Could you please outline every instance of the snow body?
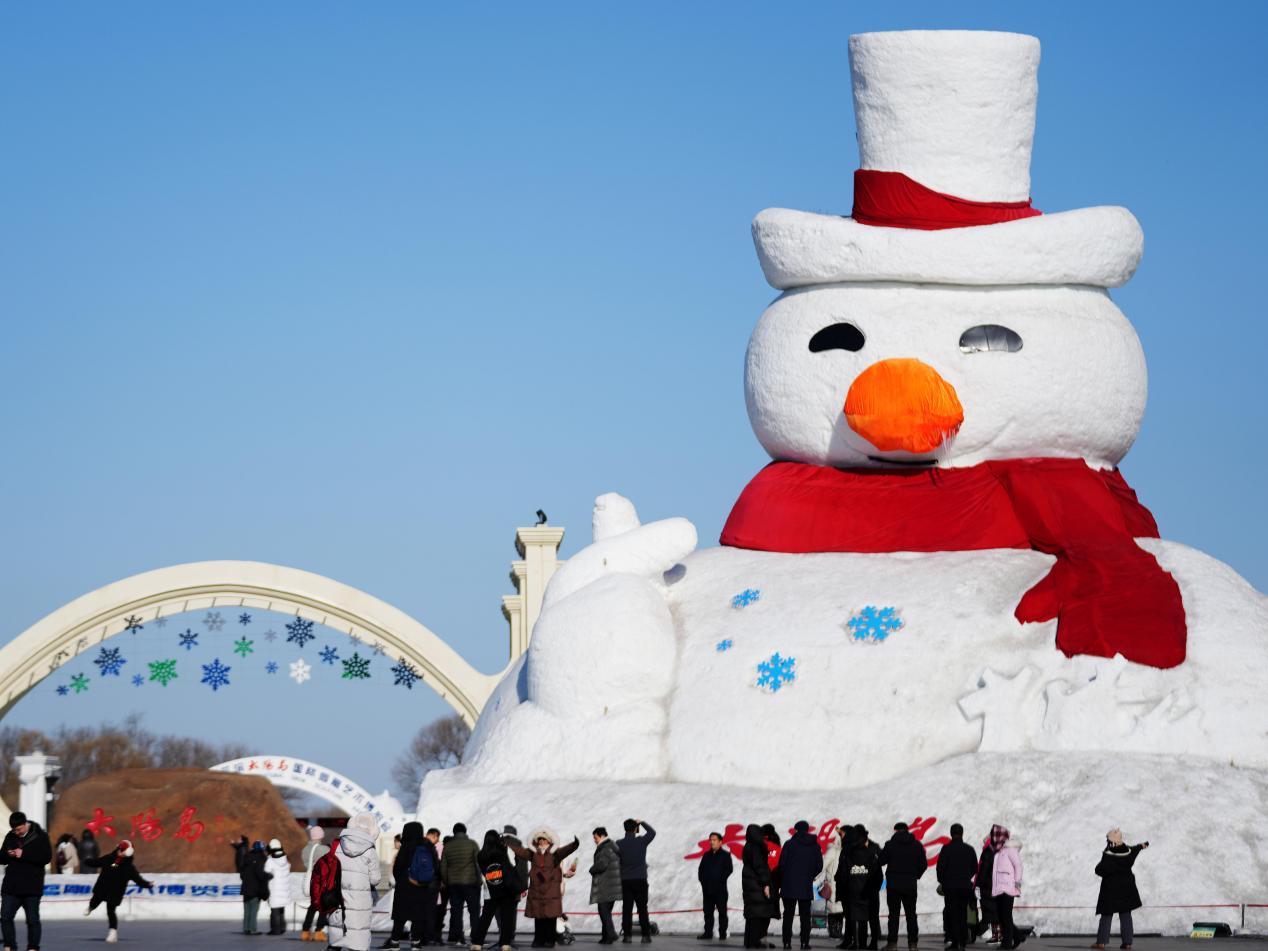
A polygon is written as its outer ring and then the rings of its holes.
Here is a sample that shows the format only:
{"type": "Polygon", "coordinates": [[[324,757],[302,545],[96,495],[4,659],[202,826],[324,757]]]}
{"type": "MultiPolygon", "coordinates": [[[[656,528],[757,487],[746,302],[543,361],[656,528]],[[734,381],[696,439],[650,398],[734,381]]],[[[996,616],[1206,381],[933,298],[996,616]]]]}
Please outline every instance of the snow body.
{"type": "MultiPolygon", "coordinates": [[[[1155,843],[1137,870],[1145,900],[1141,928],[1184,931],[1193,911],[1156,906],[1255,900],[1268,884],[1268,856],[1259,843],[1268,786],[1268,709],[1260,682],[1268,663],[1268,601],[1226,565],[1173,541],[1137,539],[1179,583],[1187,628],[1187,658],[1166,670],[1110,658],[1066,657],[1055,648],[1056,622],[1019,625],[1013,611],[1054,560],[1026,550],[794,554],[697,547],[696,529],[682,518],[641,525],[630,501],[608,494],[596,502],[593,543],[553,575],[527,653],[508,673],[484,708],[460,768],[428,774],[419,805],[429,821],[550,822],[570,833],[644,814],[656,822],[665,851],[652,856],[653,905],[662,909],[697,907],[692,847],[712,830],[753,821],[862,820],[878,839],[897,820],[961,821],[974,839],[1001,821],[1027,841],[1025,905],[1062,906],[1018,915],[1046,928],[1090,929],[1102,832],[1114,824],[1155,843]],[[848,623],[867,607],[892,608],[904,625],[880,641],[858,641],[848,623]],[[777,691],[760,688],[758,665],[778,653],[796,676],[777,691]],[[1213,815],[1237,840],[1203,850],[1213,815]]],[[[1091,208],[982,226],[931,231],[863,225],[848,218],[777,209],[759,213],[752,229],[763,271],[781,294],[761,316],[749,342],[745,399],[755,435],[773,459],[832,467],[969,466],[1000,459],[1072,457],[1100,470],[1118,465],[1136,439],[1147,396],[1146,368],[1138,337],[1105,289],[1128,281],[1143,250],[1139,225],[1125,208],[1091,208]],[[954,393],[963,416],[927,453],[881,448],[842,411],[854,386],[879,365],[896,361],[954,393]],[[964,333],[985,324],[1013,332],[1021,346],[986,350],[960,346],[964,333]],[[841,322],[854,325],[861,346],[811,350],[814,334],[841,322]]],[[[916,32],[850,38],[861,169],[905,174],[927,188],[985,201],[1018,201],[1027,197],[1039,45],[1017,35],[916,32]]],[[[941,907],[930,886],[922,890],[922,911],[941,907]]]]}

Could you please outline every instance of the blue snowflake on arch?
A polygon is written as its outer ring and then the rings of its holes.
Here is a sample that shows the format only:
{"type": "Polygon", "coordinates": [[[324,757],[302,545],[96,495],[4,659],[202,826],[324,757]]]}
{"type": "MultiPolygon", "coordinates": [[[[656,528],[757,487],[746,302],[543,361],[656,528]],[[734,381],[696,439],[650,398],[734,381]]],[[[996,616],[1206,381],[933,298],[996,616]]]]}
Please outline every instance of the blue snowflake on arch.
{"type": "Polygon", "coordinates": [[[134,687],[140,687],[144,685],[146,681],[144,676],[140,674],[136,674],[131,678],[131,682],[134,687]]]}
{"type": "Polygon", "coordinates": [[[245,626],[252,623],[252,615],[247,612],[242,612],[238,618],[238,624],[245,626]]]}
{"type": "Polygon", "coordinates": [[[872,605],[867,605],[848,620],[846,626],[855,641],[878,643],[885,641],[890,634],[902,629],[905,622],[898,616],[896,607],[888,606],[879,609],[872,605]]]}
{"type": "Polygon", "coordinates": [[[124,630],[134,635],[138,632],[142,630],[144,626],[141,622],[141,618],[135,615],[131,615],[124,619],[124,630]]]}
{"type": "Polygon", "coordinates": [[[407,662],[404,657],[400,657],[399,663],[390,668],[390,672],[394,675],[394,685],[402,685],[412,690],[413,684],[422,678],[415,667],[407,662]]]}
{"type": "Polygon", "coordinates": [[[336,649],[332,646],[326,646],[319,652],[320,660],[324,663],[332,666],[340,659],[336,649]]]}
{"type": "Polygon", "coordinates": [[[747,588],[731,598],[731,606],[736,609],[742,609],[760,600],[761,594],[759,589],[747,588]]]}
{"type": "Polygon", "coordinates": [[[179,635],[179,646],[185,648],[188,652],[198,645],[198,634],[192,631],[192,629],[188,629],[179,635]]]}
{"type": "Polygon", "coordinates": [[[67,696],[70,692],[70,687],[64,684],[63,685],[59,685],[56,689],[57,694],[60,696],[67,696]]]}
{"type": "Polygon", "coordinates": [[[274,661],[268,661],[265,666],[266,673],[271,674],[276,674],[279,669],[279,665],[274,661]]]}
{"type": "Polygon", "coordinates": [[[224,686],[228,686],[230,682],[228,675],[232,668],[222,664],[216,657],[211,664],[202,664],[203,676],[200,683],[208,684],[215,691],[224,686]]]}
{"type": "Polygon", "coordinates": [[[784,657],[778,652],[774,652],[769,659],[758,662],[756,686],[772,693],[776,693],[786,686],[790,685],[796,678],[796,659],[792,657],[784,657]]]}
{"type": "Polygon", "coordinates": [[[309,640],[314,640],[317,636],[311,632],[315,622],[297,616],[294,621],[288,623],[284,626],[288,632],[287,642],[295,642],[300,648],[304,647],[309,640]]]}
{"type": "Polygon", "coordinates": [[[99,667],[100,675],[104,677],[109,675],[120,676],[120,670],[127,660],[121,656],[121,649],[113,647],[108,648],[102,647],[97,658],[92,662],[99,667]]]}

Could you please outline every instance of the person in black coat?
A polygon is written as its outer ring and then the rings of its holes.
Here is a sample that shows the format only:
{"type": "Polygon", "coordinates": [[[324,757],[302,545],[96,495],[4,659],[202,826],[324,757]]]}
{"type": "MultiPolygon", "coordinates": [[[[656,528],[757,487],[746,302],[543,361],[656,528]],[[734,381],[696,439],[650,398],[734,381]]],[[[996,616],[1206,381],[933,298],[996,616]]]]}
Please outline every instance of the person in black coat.
{"type": "Polygon", "coordinates": [[[837,829],[840,851],[833,886],[835,899],[842,909],[842,923],[841,940],[837,947],[841,949],[854,949],[858,947],[856,941],[857,931],[849,900],[850,874],[850,855],[857,843],[854,827],[843,822],[837,829]]]}
{"type": "Polygon", "coordinates": [[[1131,949],[1134,935],[1131,912],[1142,905],[1133,870],[1134,863],[1140,852],[1149,846],[1148,841],[1131,847],[1125,844],[1120,830],[1114,828],[1108,835],[1105,849],[1094,871],[1101,879],[1096,911],[1100,917],[1095,949],[1103,949],[1109,939],[1113,915],[1118,913],[1120,922],[1121,948],[1131,949]]]}
{"type": "Polygon", "coordinates": [[[897,947],[898,921],[900,909],[905,916],[909,949],[917,949],[919,930],[916,913],[917,883],[927,869],[928,863],[924,845],[911,834],[906,823],[900,822],[894,826],[894,834],[881,850],[880,863],[886,867],[887,904],[889,913],[887,951],[894,951],[897,947]]]}
{"type": "Polygon", "coordinates": [[[113,943],[117,940],[118,920],[116,912],[124,897],[129,880],[136,883],[140,888],[153,888],[153,883],[143,878],[134,863],[134,849],[130,840],[120,840],[115,850],[104,857],[88,860],[87,866],[100,869],[88,907],[84,914],[88,915],[100,905],[105,903],[108,922],[107,943],[113,943]]]}
{"type": "Polygon", "coordinates": [[[86,866],[88,861],[99,858],[100,854],[100,848],[91,829],[85,828],[77,845],[78,856],[81,866],[86,866]]]}
{"type": "Polygon", "coordinates": [[[416,885],[409,880],[408,871],[416,850],[426,840],[422,824],[415,821],[405,823],[401,833],[401,844],[393,861],[392,874],[394,886],[391,914],[393,925],[391,934],[380,948],[393,949],[412,940],[425,940],[432,934],[432,923],[428,917],[428,910],[435,907],[435,901],[425,902],[430,885],[416,885]]]}
{"type": "Polygon", "coordinates": [[[768,845],[760,826],[751,823],[746,830],[746,836],[742,854],[742,871],[741,880],[745,925],[744,948],[761,948],[766,946],[763,937],[775,912],[775,902],[773,896],[773,875],[768,862],[768,845]]]}
{"type": "Polygon", "coordinates": [[[861,826],[850,827],[843,841],[842,855],[838,867],[838,896],[846,915],[846,921],[852,923],[843,935],[841,947],[860,949],[866,948],[869,916],[869,904],[873,879],[880,874],[879,851],[867,838],[866,830],[861,826]]]}
{"type": "Polygon", "coordinates": [[[989,942],[997,942],[1002,939],[997,906],[992,895],[993,867],[995,853],[991,846],[989,835],[983,842],[979,858],[976,879],[980,905],[980,916],[977,932],[980,937],[989,929],[993,933],[989,942]]]}
{"type": "Polygon", "coordinates": [[[881,936],[880,917],[880,895],[884,882],[884,876],[880,860],[880,846],[870,839],[869,831],[861,824],[854,826],[855,834],[861,846],[871,854],[870,870],[866,886],[868,923],[870,934],[870,940],[867,946],[868,951],[878,951],[879,941],[881,936]]]}
{"type": "Polygon", "coordinates": [[[936,865],[937,879],[943,893],[947,936],[954,951],[964,951],[968,940],[968,908],[973,899],[973,882],[977,872],[978,860],[974,849],[963,840],[963,825],[956,823],[950,827],[951,841],[940,850],[936,865]]]}
{"type": "Polygon", "coordinates": [[[712,832],[709,836],[709,849],[700,859],[697,877],[701,886],[704,920],[704,932],[698,936],[698,940],[711,940],[713,935],[715,911],[717,916],[719,940],[725,940],[728,928],[727,904],[728,900],[728,880],[733,871],[733,861],[731,853],[722,846],[723,839],[720,833],[712,832]]]}
{"type": "Polygon", "coordinates": [[[47,834],[38,823],[29,821],[23,812],[11,813],[9,821],[10,829],[0,846],[0,864],[5,866],[3,882],[0,886],[0,928],[6,948],[17,948],[15,921],[17,910],[22,908],[26,918],[28,938],[27,948],[39,949],[42,931],[39,909],[44,887],[45,867],[52,861],[52,846],[47,834]]]}
{"type": "Polygon", "coordinates": [[[779,871],[781,899],[783,906],[783,948],[791,948],[794,909],[800,918],[800,948],[805,949],[810,947],[809,940],[811,928],[810,913],[814,881],[823,869],[823,853],[817,839],[809,834],[809,823],[802,819],[794,825],[794,833],[782,848],[778,865],[779,871]]]}
{"type": "Polygon", "coordinates": [[[260,934],[257,925],[259,907],[262,900],[267,900],[269,893],[268,881],[272,877],[265,869],[265,847],[263,842],[258,840],[251,845],[249,849],[244,848],[246,841],[245,835],[235,846],[235,859],[241,858],[237,863],[241,884],[241,893],[244,905],[243,934],[260,934]]]}
{"type": "Polygon", "coordinates": [[[486,830],[483,842],[477,856],[477,865],[488,893],[488,899],[483,904],[479,921],[473,926],[472,947],[483,946],[484,940],[493,921],[498,921],[499,947],[507,947],[513,944],[516,909],[522,884],[518,876],[515,860],[497,830],[486,830]]]}

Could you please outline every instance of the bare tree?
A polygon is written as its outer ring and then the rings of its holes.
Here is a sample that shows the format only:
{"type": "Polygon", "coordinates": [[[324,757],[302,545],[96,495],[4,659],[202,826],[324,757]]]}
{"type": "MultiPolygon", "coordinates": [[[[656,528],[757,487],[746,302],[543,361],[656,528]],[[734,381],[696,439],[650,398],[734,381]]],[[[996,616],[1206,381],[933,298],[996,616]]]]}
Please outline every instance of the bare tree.
{"type": "Polygon", "coordinates": [[[437,719],[419,729],[406,751],[399,756],[392,767],[391,776],[406,804],[414,801],[423,778],[432,769],[450,768],[461,763],[464,750],[471,731],[457,714],[437,719]]]}
{"type": "Polygon", "coordinates": [[[208,767],[246,754],[245,748],[238,743],[215,744],[198,739],[169,735],[157,735],[144,728],[140,714],[131,714],[120,724],[103,723],[99,725],[71,728],[63,726],[51,735],[35,730],[12,727],[0,727],[0,791],[8,803],[16,802],[18,781],[13,762],[14,756],[39,750],[59,757],[62,765],[60,788],[67,788],[88,776],[120,769],[185,766],[208,767]]]}

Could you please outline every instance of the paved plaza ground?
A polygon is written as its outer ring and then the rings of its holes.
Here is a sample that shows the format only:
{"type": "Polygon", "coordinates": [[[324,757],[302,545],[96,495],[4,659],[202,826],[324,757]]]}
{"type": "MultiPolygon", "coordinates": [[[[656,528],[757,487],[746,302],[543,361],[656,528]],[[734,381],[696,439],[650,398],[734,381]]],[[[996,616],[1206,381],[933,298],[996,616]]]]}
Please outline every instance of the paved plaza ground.
{"type": "MultiPolygon", "coordinates": [[[[281,943],[288,947],[322,949],[317,945],[300,942],[297,931],[278,937],[241,935],[230,922],[216,921],[173,922],[123,922],[121,928],[120,945],[138,949],[202,949],[238,947],[264,951],[281,943]]],[[[104,944],[105,928],[103,923],[78,921],[46,921],[43,951],[57,951],[64,948],[88,948],[104,944]]],[[[1184,938],[1162,938],[1141,935],[1135,942],[1134,951],[1201,951],[1205,948],[1215,951],[1233,944],[1238,949],[1268,949],[1268,938],[1235,938],[1201,941],[1184,938]]],[[[657,938],[652,947],[661,951],[699,951],[721,947],[741,949],[740,940],[728,940],[725,944],[698,942],[690,935],[666,935],[657,938]]],[[[1084,951],[1091,943],[1090,936],[1031,939],[1024,946],[1027,951],[1084,951]]],[[[825,937],[812,940],[814,951],[831,951],[836,942],[825,937]]],[[[581,936],[574,947],[598,947],[595,936],[581,936]]],[[[932,935],[933,940],[921,945],[931,951],[941,951],[942,942],[932,935]]],[[[520,934],[517,944],[526,951],[530,948],[531,934],[520,934]]],[[[387,935],[375,933],[373,947],[380,945],[387,935]]],[[[19,942],[25,938],[19,918],[19,942]]],[[[905,941],[900,941],[900,948],[906,949],[905,941]]]]}

